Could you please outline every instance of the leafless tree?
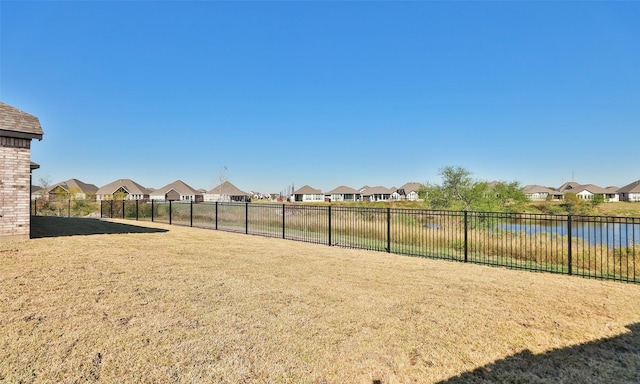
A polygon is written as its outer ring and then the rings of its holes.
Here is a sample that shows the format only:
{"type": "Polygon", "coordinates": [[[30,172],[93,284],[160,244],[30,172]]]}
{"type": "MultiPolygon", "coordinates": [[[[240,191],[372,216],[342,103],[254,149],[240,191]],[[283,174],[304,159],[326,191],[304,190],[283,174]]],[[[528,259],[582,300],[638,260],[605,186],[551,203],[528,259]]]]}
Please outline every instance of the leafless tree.
{"type": "Polygon", "coordinates": [[[222,186],[227,180],[228,182],[228,169],[226,165],[220,169],[218,173],[219,189],[219,194],[218,201],[223,201],[222,186]]]}
{"type": "Polygon", "coordinates": [[[48,175],[44,176],[39,178],[39,186],[44,190],[48,189],[48,188],[51,184],[51,177],[48,175]]]}

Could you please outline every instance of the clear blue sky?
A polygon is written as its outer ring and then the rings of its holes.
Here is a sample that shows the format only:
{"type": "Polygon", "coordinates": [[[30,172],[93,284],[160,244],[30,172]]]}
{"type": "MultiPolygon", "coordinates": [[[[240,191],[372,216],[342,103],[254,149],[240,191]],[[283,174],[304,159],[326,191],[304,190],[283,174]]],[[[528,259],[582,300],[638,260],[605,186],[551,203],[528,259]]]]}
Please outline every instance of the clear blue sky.
{"type": "Polygon", "coordinates": [[[212,189],[225,166],[225,177],[241,189],[278,193],[293,183],[297,189],[306,184],[327,191],[344,184],[357,189],[363,185],[399,186],[408,181],[440,183],[439,168],[462,165],[479,180],[499,180],[555,186],[567,181],[620,187],[640,178],[640,2],[334,2],[149,2],[21,2],[1,1],[0,6],[0,100],[39,117],[45,133],[43,140],[32,144],[32,160],[42,165],[34,174],[34,181],[48,176],[53,183],[75,178],[101,186],[120,178],[129,178],[154,189],[180,179],[195,188],[212,189]]]}

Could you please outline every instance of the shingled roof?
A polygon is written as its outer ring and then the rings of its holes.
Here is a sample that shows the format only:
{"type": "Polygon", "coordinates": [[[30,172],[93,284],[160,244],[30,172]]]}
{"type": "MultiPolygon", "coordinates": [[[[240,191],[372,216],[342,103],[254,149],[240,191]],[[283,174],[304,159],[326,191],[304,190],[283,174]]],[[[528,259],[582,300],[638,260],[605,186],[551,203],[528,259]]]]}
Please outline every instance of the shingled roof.
{"type": "Polygon", "coordinates": [[[305,195],[319,194],[323,194],[321,190],[313,188],[308,185],[305,185],[299,189],[294,192],[294,195],[302,195],[307,194],[305,195]]]}
{"type": "Polygon", "coordinates": [[[416,193],[422,186],[422,184],[417,182],[407,182],[399,188],[397,189],[399,190],[403,190],[407,194],[415,191],[416,193]]]}
{"type": "Polygon", "coordinates": [[[527,185],[522,188],[522,190],[525,194],[544,193],[552,194],[553,195],[557,195],[562,194],[561,192],[548,187],[543,186],[539,185],[527,185]]]}
{"type": "Polygon", "coordinates": [[[618,193],[640,193],[640,179],[636,181],[631,183],[617,190],[618,193]]]}
{"type": "Polygon", "coordinates": [[[38,118],[3,102],[0,102],[0,136],[27,139],[35,139],[42,140],[43,132],[38,118]]]}
{"type": "Polygon", "coordinates": [[[87,193],[94,194],[98,191],[98,187],[92,184],[85,183],[77,179],[71,179],[66,181],[55,184],[47,188],[46,192],[48,193],[58,187],[62,188],[64,190],[69,194],[72,190],[76,190],[83,193],[87,193]]]}
{"type": "Polygon", "coordinates": [[[151,192],[146,188],[137,183],[132,180],[128,179],[120,179],[101,187],[96,191],[96,195],[110,195],[115,193],[121,188],[125,189],[129,194],[140,195],[147,195],[151,192]]]}
{"type": "Polygon", "coordinates": [[[211,194],[223,194],[231,196],[249,196],[249,194],[241,190],[234,185],[228,181],[226,181],[221,184],[213,188],[206,193],[211,194]]]}
{"type": "Polygon", "coordinates": [[[169,191],[174,190],[182,195],[195,195],[202,194],[181,180],[177,180],[167,185],[153,191],[153,193],[157,194],[161,193],[162,194],[168,193],[169,191]]]}
{"type": "Polygon", "coordinates": [[[330,191],[326,192],[327,195],[332,194],[357,194],[358,192],[353,188],[346,186],[343,185],[336,188],[330,191]]]}
{"type": "Polygon", "coordinates": [[[377,186],[373,187],[369,187],[362,191],[363,196],[369,196],[379,194],[390,194],[396,191],[396,189],[394,188],[389,188],[382,186],[377,186]]]}

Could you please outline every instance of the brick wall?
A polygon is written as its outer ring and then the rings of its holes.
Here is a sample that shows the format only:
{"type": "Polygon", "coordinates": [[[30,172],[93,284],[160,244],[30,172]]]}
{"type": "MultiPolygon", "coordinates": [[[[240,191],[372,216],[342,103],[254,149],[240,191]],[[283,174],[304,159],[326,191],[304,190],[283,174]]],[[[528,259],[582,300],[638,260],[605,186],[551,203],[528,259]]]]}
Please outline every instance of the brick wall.
{"type": "Polygon", "coordinates": [[[30,140],[0,137],[0,239],[24,239],[29,238],[30,232],[30,186],[31,182],[30,175],[30,140]]]}

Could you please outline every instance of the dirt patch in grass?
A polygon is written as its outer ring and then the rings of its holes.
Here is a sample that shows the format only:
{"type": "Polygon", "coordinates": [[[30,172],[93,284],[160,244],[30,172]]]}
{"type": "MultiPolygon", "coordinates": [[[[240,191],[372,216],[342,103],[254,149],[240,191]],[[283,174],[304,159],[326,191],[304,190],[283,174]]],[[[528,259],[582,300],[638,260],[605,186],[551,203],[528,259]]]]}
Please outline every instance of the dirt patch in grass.
{"type": "Polygon", "coordinates": [[[298,383],[563,382],[636,382],[640,380],[640,286],[402,256],[145,222],[143,226],[165,232],[96,234],[89,236],[45,237],[24,241],[0,242],[0,379],[9,382],[131,382],[298,383]]]}

